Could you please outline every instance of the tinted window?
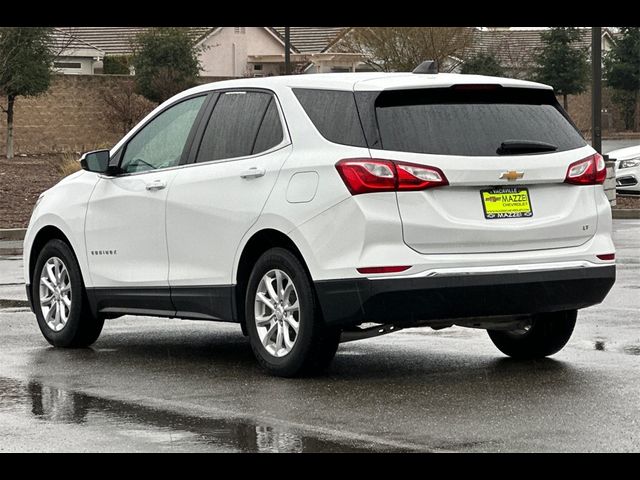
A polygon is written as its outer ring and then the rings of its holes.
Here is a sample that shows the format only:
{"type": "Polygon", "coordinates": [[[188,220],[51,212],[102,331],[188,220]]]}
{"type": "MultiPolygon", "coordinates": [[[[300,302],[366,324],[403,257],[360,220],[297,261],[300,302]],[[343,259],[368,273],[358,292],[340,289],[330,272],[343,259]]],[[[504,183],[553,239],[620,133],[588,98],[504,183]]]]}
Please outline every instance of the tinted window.
{"type": "Polygon", "coordinates": [[[367,147],[357,110],[353,92],[343,91],[316,90],[310,89],[294,89],[295,94],[310,119],[323,137],[332,142],[340,144],[362,147],[367,147]]]}
{"type": "Polygon", "coordinates": [[[261,125],[256,138],[252,153],[255,154],[268,150],[281,143],[283,139],[283,131],[275,101],[273,98],[272,98],[266,111],[261,125]]]}
{"type": "Polygon", "coordinates": [[[198,113],[206,97],[200,96],[182,102],[166,110],[152,120],[137,133],[127,145],[121,164],[121,169],[128,173],[159,169],[178,165],[189,134],[198,113]]]}
{"type": "Polygon", "coordinates": [[[270,94],[259,92],[227,92],[220,95],[206,127],[196,161],[201,162],[246,156],[265,150],[274,146],[282,140],[282,130],[275,105],[270,94]],[[264,121],[272,123],[263,127],[264,121]],[[279,138],[277,142],[273,143],[279,132],[279,138]],[[273,120],[277,120],[277,126],[273,124],[273,120]]]}
{"type": "Polygon", "coordinates": [[[551,91],[501,88],[494,90],[457,90],[449,88],[386,92],[381,93],[376,101],[375,110],[383,149],[388,150],[435,154],[474,156],[496,156],[502,142],[510,140],[544,142],[556,146],[558,151],[565,151],[585,146],[585,141],[561,111],[551,91]]]}

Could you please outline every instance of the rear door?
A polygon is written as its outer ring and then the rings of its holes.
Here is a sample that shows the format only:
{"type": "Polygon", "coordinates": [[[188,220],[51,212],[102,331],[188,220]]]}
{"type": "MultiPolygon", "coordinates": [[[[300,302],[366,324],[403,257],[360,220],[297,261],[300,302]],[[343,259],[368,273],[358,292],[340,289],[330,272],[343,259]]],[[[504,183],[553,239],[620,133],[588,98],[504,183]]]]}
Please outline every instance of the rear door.
{"type": "Polygon", "coordinates": [[[169,278],[173,301],[179,316],[229,320],[233,264],[237,248],[245,234],[257,220],[274,185],[281,167],[292,150],[276,97],[267,91],[229,91],[220,93],[209,119],[205,121],[201,140],[191,153],[193,163],[181,169],[170,187],[167,205],[167,235],[170,267],[169,278]]]}
{"type": "Polygon", "coordinates": [[[421,253],[468,253],[501,252],[569,247],[583,244],[595,234],[597,217],[593,186],[577,186],[564,183],[569,164],[594,154],[558,105],[551,91],[483,85],[459,87],[382,92],[375,101],[375,115],[379,130],[378,148],[370,150],[373,157],[439,167],[449,180],[449,186],[420,191],[398,192],[397,196],[405,243],[421,253]],[[505,207],[505,200],[513,202],[505,207]]]}

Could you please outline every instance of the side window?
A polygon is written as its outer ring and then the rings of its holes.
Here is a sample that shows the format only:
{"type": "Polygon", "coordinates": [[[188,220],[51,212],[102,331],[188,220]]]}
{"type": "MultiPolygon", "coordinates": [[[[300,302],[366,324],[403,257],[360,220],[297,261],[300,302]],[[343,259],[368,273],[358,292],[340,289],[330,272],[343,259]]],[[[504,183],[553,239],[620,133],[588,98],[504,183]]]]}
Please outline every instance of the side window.
{"type": "Polygon", "coordinates": [[[283,138],[283,131],[276,104],[275,99],[272,98],[266,111],[260,127],[253,147],[252,154],[257,154],[273,148],[282,142],[283,138]]]}
{"type": "Polygon", "coordinates": [[[318,90],[314,89],[293,89],[294,93],[308,116],[323,137],[331,142],[346,145],[361,147],[368,147],[366,142],[358,114],[353,92],[347,91],[318,90]]]}
{"type": "Polygon", "coordinates": [[[221,94],[216,104],[203,135],[196,161],[202,162],[247,156],[261,152],[273,147],[282,141],[283,132],[274,99],[271,94],[259,92],[226,92],[221,94]]]}
{"type": "Polygon", "coordinates": [[[175,166],[179,164],[187,139],[197,115],[206,97],[202,96],[186,100],[164,111],[145,126],[130,140],[126,147],[120,166],[123,172],[129,173],[153,170],[175,166]]]}

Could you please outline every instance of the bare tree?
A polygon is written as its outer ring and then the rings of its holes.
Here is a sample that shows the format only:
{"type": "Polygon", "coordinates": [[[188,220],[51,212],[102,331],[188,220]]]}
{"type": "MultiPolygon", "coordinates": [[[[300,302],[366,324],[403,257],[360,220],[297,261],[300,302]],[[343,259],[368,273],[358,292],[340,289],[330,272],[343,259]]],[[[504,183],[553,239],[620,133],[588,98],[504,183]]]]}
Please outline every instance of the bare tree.
{"type": "Polygon", "coordinates": [[[105,113],[105,118],[107,122],[113,130],[125,134],[156,106],[156,105],[135,92],[135,83],[133,79],[120,82],[117,89],[108,89],[101,92],[101,96],[106,106],[105,113]]]}
{"type": "Polygon", "coordinates": [[[377,70],[388,71],[410,71],[426,60],[437,60],[441,71],[452,71],[460,64],[473,40],[473,29],[468,27],[355,27],[343,36],[336,47],[337,51],[358,53],[363,56],[365,62],[377,70]]]}

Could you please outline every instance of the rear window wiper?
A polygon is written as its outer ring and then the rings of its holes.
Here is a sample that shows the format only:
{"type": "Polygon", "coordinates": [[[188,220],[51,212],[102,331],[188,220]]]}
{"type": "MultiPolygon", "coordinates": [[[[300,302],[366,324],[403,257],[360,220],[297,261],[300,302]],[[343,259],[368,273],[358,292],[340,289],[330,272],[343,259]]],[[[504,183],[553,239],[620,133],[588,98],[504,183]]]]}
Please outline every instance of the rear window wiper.
{"type": "Polygon", "coordinates": [[[521,140],[507,140],[503,142],[497,150],[498,155],[518,154],[535,153],[556,151],[559,148],[555,145],[544,142],[521,140]]]}

